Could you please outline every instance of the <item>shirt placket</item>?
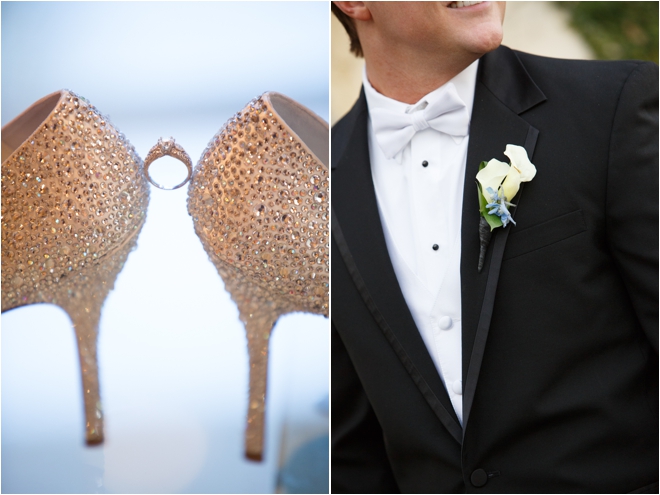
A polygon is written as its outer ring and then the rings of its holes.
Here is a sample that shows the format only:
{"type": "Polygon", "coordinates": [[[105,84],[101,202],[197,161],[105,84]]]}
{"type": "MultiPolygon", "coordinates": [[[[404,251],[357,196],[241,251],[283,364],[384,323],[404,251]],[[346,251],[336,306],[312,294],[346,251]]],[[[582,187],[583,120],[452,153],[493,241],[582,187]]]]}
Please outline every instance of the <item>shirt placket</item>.
{"type": "Polygon", "coordinates": [[[417,133],[412,139],[410,149],[410,169],[411,187],[410,196],[413,208],[413,229],[415,233],[415,243],[418,262],[417,269],[420,279],[424,280],[428,288],[435,294],[439,288],[437,284],[437,275],[444,271],[449,243],[446,234],[448,227],[446,213],[443,209],[442,188],[442,163],[438,152],[440,135],[437,131],[429,129],[417,133]]]}

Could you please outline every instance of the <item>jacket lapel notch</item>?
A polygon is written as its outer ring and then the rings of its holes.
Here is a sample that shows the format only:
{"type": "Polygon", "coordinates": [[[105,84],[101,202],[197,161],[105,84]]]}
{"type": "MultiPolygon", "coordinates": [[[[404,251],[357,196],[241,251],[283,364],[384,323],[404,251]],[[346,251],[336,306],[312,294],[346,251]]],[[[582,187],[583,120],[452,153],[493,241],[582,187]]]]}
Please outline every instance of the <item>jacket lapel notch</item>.
{"type": "Polygon", "coordinates": [[[545,101],[547,98],[531,77],[522,63],[514,52],[504,45],[496,50],[485,55],[480,59],[478,78],[493,95],[509,109],[519,115],[545,101]]]}

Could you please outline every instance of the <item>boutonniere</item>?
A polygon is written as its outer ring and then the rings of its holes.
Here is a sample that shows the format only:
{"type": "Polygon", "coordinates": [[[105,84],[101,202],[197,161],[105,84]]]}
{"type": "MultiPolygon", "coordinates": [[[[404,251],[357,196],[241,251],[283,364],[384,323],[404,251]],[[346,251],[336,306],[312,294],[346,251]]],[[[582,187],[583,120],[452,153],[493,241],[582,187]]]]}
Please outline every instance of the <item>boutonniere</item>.
{"type": "Polygon", "coordinates": [[[481,162],[477,176],[477,183],[481,218],[479,226],[480,248],[478,271],[482,270],[486,252],[493,230],[499,227],[505,228],[509,223],[516,224],[508,208],[516,206],[511,202],[519,190],[521,182],[530,182],[536,174],[536,168],[530,161],[524,147],[508,144],[504,153],[510,159],[511,164],[505,163],[495,159],[481,162]]]}

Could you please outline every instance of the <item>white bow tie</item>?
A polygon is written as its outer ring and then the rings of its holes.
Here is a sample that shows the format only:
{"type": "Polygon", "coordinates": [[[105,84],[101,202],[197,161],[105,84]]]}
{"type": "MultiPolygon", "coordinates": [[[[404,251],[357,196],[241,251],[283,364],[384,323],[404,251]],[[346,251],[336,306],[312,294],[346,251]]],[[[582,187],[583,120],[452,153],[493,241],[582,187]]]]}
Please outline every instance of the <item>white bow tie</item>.
{"type": "Polygon", "coordinates": [[[452,136],[463,137],[468,134],[470,117],[465,104],[459,96],[453,83],[448,83],[435,100],[430,103],[425,109],[408,114],[395,112],[387,109],[377,108],[370,112],[377,142],[389,160],[403,150],[417,132],[430,127],[438,131],[452,136]]]}

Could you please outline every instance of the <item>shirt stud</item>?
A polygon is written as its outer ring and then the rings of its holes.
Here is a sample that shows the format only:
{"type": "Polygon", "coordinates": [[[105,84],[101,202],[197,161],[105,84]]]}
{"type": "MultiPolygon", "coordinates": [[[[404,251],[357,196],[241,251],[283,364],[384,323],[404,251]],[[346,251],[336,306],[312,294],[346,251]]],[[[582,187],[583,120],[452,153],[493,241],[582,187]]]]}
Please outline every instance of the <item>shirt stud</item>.
{"type": "Polygon", "coordinates": [[[422,160],[422,165],[423,167],[427,167],[428,165],[428,161],[424,160],[423,162],[422,160]]]}
{"type": "Polygon", "coordinates": [[[439,249],[439,245],[438,244],[434,244],[432,247],[433,250],[436,251],[439,249]]]}

